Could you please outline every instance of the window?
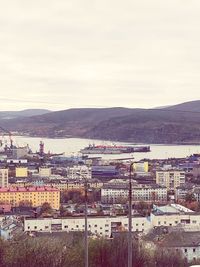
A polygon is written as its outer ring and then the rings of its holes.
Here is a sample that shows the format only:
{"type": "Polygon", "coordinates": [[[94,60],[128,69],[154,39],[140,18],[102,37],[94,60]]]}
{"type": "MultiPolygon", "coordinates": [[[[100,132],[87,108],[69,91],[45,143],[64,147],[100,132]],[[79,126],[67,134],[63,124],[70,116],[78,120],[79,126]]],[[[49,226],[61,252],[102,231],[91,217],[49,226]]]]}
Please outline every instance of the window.
{"type": "Polygon", "coordinates": [[[34,229],[37,229],[37,226],[35,226],[34,229]]]}
{"type": "Polygon", "coordinates": [[[193,253],[197,252],[196,251],[195,247],[194,249],[193,247],[193,253]]]}
{"type": "Polygon", "coordinates": [[[184,249],[185,253],[187,253],[187,249],[184,249]]]}

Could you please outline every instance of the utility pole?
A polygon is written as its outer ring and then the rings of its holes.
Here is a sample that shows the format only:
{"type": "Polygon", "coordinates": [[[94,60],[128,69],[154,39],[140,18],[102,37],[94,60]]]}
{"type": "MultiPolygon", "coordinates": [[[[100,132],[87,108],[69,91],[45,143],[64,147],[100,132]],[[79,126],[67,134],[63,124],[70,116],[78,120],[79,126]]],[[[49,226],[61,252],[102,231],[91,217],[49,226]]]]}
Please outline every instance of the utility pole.
{"type": "Polygon", "coordinates": [[[129,230],[128,233],[128,267],[132,267],[132,173],[133,163],[130,164],[129,175],[129,205],[128,222],[129,222],[128,227],[129,225],[128,230],[129,230]]]}
{"type": "Polygon", "coordinates": [[[85,228],[84,237],[85,253],[85,267],[88,267],[88,224],[87,220],[88,204],[88,187],[87,178],[85,178],[85,228]]]}

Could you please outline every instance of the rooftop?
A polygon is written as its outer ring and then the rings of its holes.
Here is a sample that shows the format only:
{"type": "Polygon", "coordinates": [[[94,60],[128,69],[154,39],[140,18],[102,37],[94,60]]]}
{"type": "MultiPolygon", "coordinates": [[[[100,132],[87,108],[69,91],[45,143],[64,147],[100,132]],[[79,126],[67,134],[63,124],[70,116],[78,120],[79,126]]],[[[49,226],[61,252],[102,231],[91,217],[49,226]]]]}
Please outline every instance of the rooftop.
{"type": "Polygon", "coordinates": [[[191,232],[186,232],[182,231],[184,232],[173,232],[167,235],[166,236],[164,239],[159,242],[160,244],[158,245],[169,247],[195,247],[200,246],[200,233],[199,231],[191,232]]]}
{"type": "Polygon", "coordinates": [[[153,209],[153,213],[154,215],[159,214],[157,215],[172,214],[188,213],[190,214],[195,212],[181,205],[177,204],[169,204],[171,205],[159,206],[154,205],[153,209]]]}
{"type": "Polygon", "coordinates": [[[58,192],[59,190],[53,187],[47,187],[43,186],[45,187],[39,186],[41,187],[7,187],[9,188],[4,187],[0,188],[0,193],[11,192],[39,192],[47,192],[45,191],[52,192],[58,192]]]}

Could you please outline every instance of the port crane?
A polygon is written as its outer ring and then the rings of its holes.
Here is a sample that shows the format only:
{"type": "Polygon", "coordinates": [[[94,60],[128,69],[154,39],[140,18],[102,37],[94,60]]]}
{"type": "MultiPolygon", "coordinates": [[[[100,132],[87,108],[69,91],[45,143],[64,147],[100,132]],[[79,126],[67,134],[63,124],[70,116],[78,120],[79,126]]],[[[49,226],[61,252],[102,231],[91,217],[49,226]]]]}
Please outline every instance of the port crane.
{"type": "MultiPolygon", "coordinates": [[[[1,131],[8,134],[10,143],[10,149],[14,148],[13,147],[13,144],[12,133],[8,130],[4,128],[1,126],[0,127],[0,131],[1,131]]],[[[1,139],[0,142],[0,146],[4,145],[3,144],[1,139]]]]}

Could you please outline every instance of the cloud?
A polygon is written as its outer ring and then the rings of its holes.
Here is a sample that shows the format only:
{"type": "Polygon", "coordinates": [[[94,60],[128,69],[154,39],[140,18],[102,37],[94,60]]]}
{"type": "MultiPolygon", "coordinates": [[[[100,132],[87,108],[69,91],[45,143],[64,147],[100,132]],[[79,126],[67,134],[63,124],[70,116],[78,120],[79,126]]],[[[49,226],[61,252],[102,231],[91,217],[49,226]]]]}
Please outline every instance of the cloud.
{"type": "Polygon", "coordinates": [[[29,107],[60,109],[71,107],[102,106],[150,107],[171,104],[199,98],[200,76],[200,55],[199,51],[200,43],[200,18],[199,14],[200,2],[196,0],[172,0],[164,1],[156,0],[126,1],[112,0],[108,1],[86,0],[47,0],[26,1],[22,0],[0,0],[1,7],[0,12],[0,58],[1,62],[0,69],[1,109],[21,109],[29,107]]]}

